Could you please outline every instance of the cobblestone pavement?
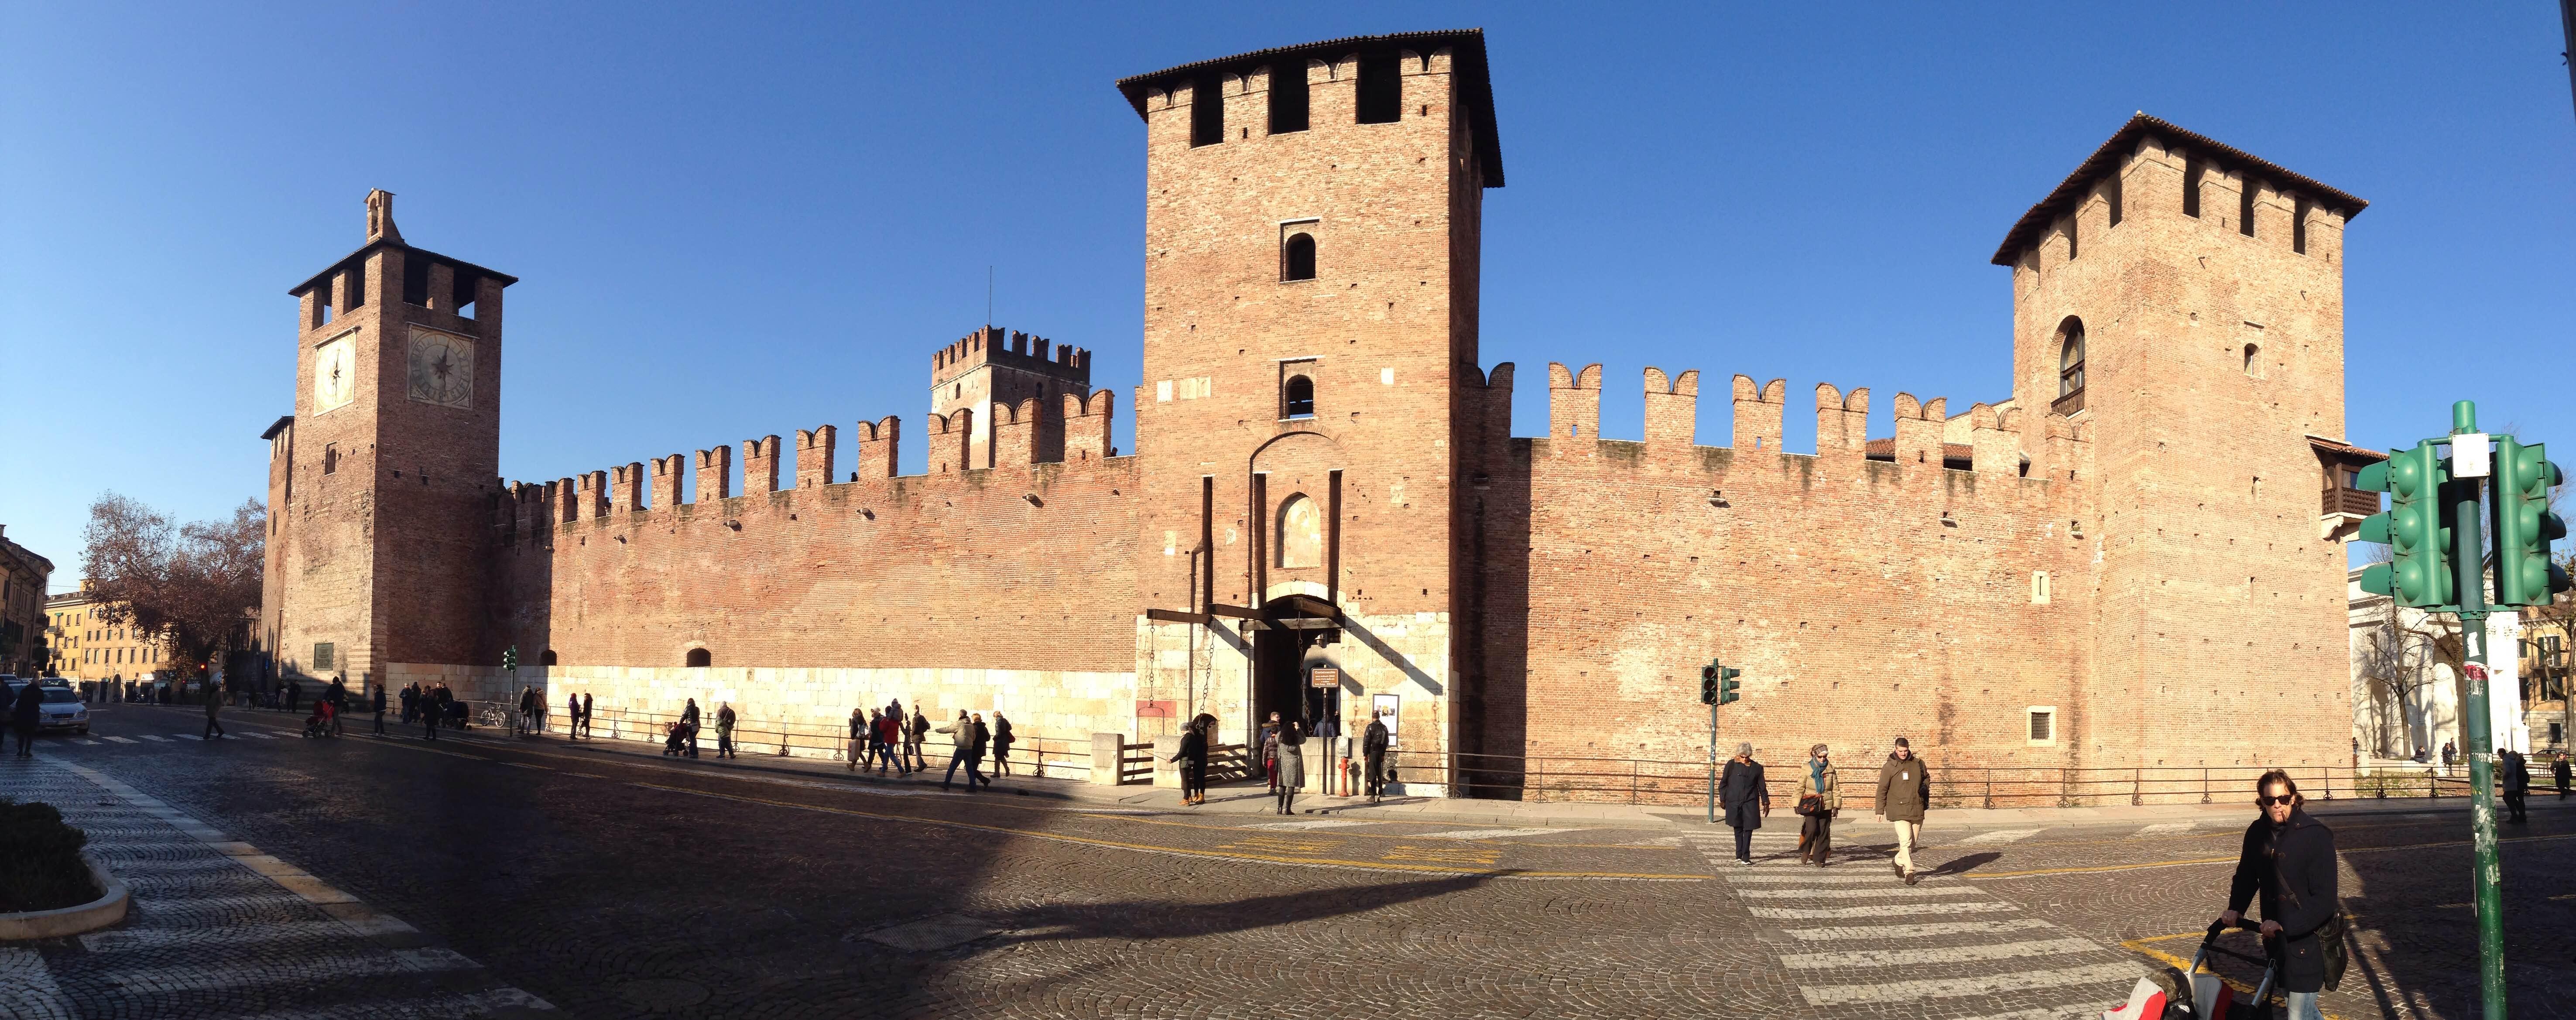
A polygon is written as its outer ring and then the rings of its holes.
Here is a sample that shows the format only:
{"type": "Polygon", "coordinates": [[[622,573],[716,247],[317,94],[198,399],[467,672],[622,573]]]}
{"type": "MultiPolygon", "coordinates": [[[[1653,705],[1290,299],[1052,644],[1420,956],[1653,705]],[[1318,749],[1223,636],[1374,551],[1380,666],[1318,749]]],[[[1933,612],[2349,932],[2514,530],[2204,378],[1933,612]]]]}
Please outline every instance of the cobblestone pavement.
{"type": "MultiPolygon", "coordinates": [[[[0,990],[49,978],[80,1016],[467,1015],[552,1008],[571,1016],[1447,1017],[1607,1016],[2039,1018],[2093,1016],[2118,1002],[2134,978],[2186,958],[2221,901],[2241,821],[2204,819],[1927,832],[1924,883],[1907,888],[1889,874],[1885,829],[1863,815],[1841,823],[1835,868],[1792,865],[1794,817],[1778,816],[1758,835],[1756,867],[1731,864],[1731,840],[1702,826],[1564,828],[1203,813],[916,788],[608,752],[549,739],[297,738],[286,715],[228,713],[235,740],[200,742],[195,711],[110,706],[90,739],[46,739],[35,768],[0,768],[0,782],[55,798],[105,846],[154,818],[114,804],[64,763],[121,783],[407,925],[444,970],[405,969],[392,948],[328,928],[339,918],[300,898],[232,906],[256,936],[147,927],[173,903],[234,902],[251,873],[185,832],[148,846],[198,855],[137,887],[137,919],[99,936],[39,944],[40,969],[0,951],[0,990]]],[[[2320,804],[2344,851],[2344,888],[2361,938],[2353,974],[2325,1003],[2340,1018],[2474,1016],[2474,957],[2464,825],[2458,812],[2340,814],[2320,804]]],[[[2576,1017],[2576,812],[2543,800],[2505,846],[2515,1017],[2576,1017]]]]}

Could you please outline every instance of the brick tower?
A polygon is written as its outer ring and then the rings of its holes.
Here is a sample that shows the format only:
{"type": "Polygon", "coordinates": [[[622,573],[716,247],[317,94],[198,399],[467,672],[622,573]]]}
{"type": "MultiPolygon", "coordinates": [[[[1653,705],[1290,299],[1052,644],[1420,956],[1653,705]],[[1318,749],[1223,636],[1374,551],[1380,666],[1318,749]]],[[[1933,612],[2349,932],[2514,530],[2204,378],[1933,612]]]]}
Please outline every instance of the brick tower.
{"type": "Polygon", "coordinates": [[[1147,165],[1143,371],[1134,430],[1144,469],[1138,589],[1149,610],[1241,607],[1263,618],[1141,624],[1137,656],[1141,726],[1213,711],[1232,741],[1252,716],[1335,710],[1357,726],[1380,694],[1401,698],[1401,741],[1408,750],[1450,747],[1460,534],[1455,505],[1462,386],[1476,387],[1481,191],[1504,183],[1481,33],[1452,31],[1341,39],[1205,61],[1121,80],[1119,88],[1146,123],[1147,165]],[[1344,680],[1333,696],[1306,694],[1300,664],[1321,654],[1338,663],[1344,680]]]}
{"type": "Polygon", "coordinates": [[[2067,523],[2092,536],[2098,587],[2090,668],[2069,664],[2083,694],[2063,712],[2070,764],[2084,766],[2321,765],[2349,760],[2343,549],[2321,519],[2320,482],[2343,430],[2342,228],[2367,203],[2346,193],[2226,145],[2142,114],[2131,120],[2013,228],[1993,262],[2013,268],[2015,403],[2027,413],[2063,415],[2091,436],[2092,464],[2051,463],[2033,447],[2031,474],[2078,483],[2102,519],[2067,523]]]}
{"type": "MultiPolygon", "coordinates": [[[[1090,395],[1091,352],[1069,345],[1051,345],[1048,340],[988,325],[934,354],[930,411],[935,416],[948,416],[961,409],[971,409],[968,454],[970,466],[992,466],[991,439],[994,406],[1015,407],[1024,400],[1037,399],[1043,408],[1056,408],[1067,394],[1082,400],[1090,395]]],[[[1040,433],[1033,454],[1042,460],[1060,459],[1063,452],[1061,432],[1040,433]]]]}
{"type": "Polygon", "coordinates": [[[499,384],[503,292],[516,278],[410,246],[394,227],[391,193],[368,194],[366,243],[289,292],[298,298],[295,413],[272,427],[271,522],[260,637],[281,675],[384,679],[394,664],[477,664],[498,653],[480,647],[498,469],[499,384]]]}

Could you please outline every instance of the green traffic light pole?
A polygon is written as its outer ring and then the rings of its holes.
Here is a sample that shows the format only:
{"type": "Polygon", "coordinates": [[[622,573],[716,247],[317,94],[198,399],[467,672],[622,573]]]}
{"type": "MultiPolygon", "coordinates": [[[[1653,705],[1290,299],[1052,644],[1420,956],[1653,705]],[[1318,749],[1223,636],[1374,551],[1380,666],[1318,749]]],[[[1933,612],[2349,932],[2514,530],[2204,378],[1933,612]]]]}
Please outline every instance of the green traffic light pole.
{"type": "MultiPolygon", "coordinates": [[[[2493,781],[2493,736],[2491,732],[2486,622],[2489,612],[2484,588],[2482,515],[2478,500],[2465,498],[2453,506],[2453,564],[2467,669],[2467,699],[2464,728],[2469,754],[2473,839],[2473,889],[2480,953],[2480,986],[2486,1020],[2507,1020],[2503,959],[2500,874],[2495,825],[2493,781]]],[[[2461,400],[2453,406],[2453,436],[2477,434],[2474,402],[2461,400]]]]}

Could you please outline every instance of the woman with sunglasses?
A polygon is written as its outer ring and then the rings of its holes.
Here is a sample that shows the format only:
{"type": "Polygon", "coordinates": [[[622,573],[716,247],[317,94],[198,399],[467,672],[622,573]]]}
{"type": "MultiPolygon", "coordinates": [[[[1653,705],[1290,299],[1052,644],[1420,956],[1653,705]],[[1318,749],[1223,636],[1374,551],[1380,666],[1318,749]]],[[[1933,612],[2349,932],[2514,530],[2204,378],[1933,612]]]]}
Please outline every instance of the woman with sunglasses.
{"type": "Polygon", "coordinates": [[[2280,988],[2285,993],[2287,1020],[2320,1020],[2317,993],[2338,983],[2342,971],[2344,925],[2339,903],[2337,858],[2331,831],[2301,810],[2303,800],[2293,780],[2283,771],[2273,769],[2259,778],[2257,803],[2262,815],[2247,827],[2231,886],[2228,909],[2218,917],[2221,924],[2237,927],[2248,904],[2259,899],[2263,919],[2259,928],[2267,952],[2280,966],[2280,988]]]}

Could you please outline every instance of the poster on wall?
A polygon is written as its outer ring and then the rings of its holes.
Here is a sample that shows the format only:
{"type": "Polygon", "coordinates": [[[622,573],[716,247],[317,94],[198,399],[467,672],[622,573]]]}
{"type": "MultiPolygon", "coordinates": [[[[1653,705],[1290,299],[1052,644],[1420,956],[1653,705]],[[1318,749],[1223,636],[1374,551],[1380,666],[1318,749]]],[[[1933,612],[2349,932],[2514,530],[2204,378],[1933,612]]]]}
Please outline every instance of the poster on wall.
{"type": "Polygon", "coordinates": [[[1400,696],[1393,694],[1377,694],[1372,697],[1372,714],[1384,721],[1389,735],[1388,745],[1391,749],[1400,746],[1400,696]]]}

